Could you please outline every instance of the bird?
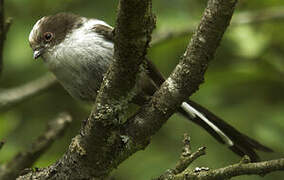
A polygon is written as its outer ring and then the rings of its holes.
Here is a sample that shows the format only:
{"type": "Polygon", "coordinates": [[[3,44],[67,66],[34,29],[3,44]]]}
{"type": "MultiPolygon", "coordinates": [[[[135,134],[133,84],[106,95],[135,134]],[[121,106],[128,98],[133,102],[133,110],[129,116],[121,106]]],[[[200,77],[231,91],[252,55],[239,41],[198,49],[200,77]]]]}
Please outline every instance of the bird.
{"type": "MultiPolygon", "coordinates": [[[[102,20],[84,17],[71,13],[64,12],[42,17],[36,22],[31,31],[28,38],[30,46],[33,51],[33,59],[42,58],[49,71],[53,73],[59,82],[73,98],[88,102],[95,102],[96,97],[104,76],[109,67],[114,61],[114,28],[102,20]]],[[[248,155],[252,161],[257,161],[261,160],[256,151],[272,152],[272,149],[247,136],[201,105],[187,98],[176,111],[191,121],[197,124],[203,128],[219,142],[226,145],[232,151],[240,156],[248,155]]],[[[149,99],[165,80],[163,76],[155,66],[149,59],[145,58],[146,71],[142,73],[141,78],[136,82],[139,90],[133,99],[133,103],[141,106],[146,103],[149,99]]]]}

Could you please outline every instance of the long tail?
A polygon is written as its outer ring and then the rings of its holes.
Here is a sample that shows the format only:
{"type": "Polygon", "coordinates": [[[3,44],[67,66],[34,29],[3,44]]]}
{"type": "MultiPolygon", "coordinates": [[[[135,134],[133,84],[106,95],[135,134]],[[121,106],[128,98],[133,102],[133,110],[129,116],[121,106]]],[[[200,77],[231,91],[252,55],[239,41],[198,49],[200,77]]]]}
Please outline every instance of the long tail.
{"type": "Polygon", "coordinates": [[[182,114],[188,118],[195,123],[202,127],[221,143],[227,145],[232,151],[241,156],[248,155],[252,161],[259,161],[260,159],[255,150],[258,150],[268,152],[272,152],[271,149],[261,144],[255,140],[241,133],[233,127],[200,105],[190,100],[186,101],[188,102],[183,102],[179,111],[182,114]]]}
{"type": "MultiPolygon", "coordinates": [[[[255,150],[258,150],[268,152],[272,152],[271,149],[261,144],[255,140],[241,133],[233,127],[200,105],[190,100],[189,100],[181,104],[179,112],[185,116],[190,120],[202,127],[221,143],[227,145],[232,151],[241,156],[248,155],[252,161],[259,161],[260,159],[255,150]]],[[[146,59],[148,74],[158,87],[164,82],[164,78],[154,65],[147,59],[146,59]]]]}

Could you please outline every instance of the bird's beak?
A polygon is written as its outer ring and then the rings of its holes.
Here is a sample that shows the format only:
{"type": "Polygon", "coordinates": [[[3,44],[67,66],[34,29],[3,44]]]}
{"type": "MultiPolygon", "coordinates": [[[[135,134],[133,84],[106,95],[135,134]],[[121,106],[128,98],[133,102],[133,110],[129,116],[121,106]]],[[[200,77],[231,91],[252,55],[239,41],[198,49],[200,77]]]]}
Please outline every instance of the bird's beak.
{"type": "Polygon", "coordinates": [[[41,49],[34,50],[33,57],[35,59],[39,58],[43,53],[44,49],[45,48],[39,48],[41,49]]]}

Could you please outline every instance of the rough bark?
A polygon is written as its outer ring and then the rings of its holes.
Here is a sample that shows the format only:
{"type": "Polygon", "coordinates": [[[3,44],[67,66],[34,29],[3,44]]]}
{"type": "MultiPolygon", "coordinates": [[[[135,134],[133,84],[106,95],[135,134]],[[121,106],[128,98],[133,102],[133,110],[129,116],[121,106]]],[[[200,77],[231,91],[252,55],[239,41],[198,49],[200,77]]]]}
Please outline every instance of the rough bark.
{"type": "MultiPolygon", "coordinates": [[[[269,22],[280,21],[284,19],[284,15],[283,10],[282,8],[271,8],[263,10],[260,11],[240,13],[234,16],[232,20],[231,27],[233,24],[233,27],[237,25],[250,24],[255,24],[269,22]]],[[[9,99],[8,102],[9,100],[8,104],[6,100],[2,101],[1,99],[1,95],[3,97],[7,97],[10,92],[15,90],[14,89],[22,89],[19,87],[25,87],[23,86],[22,86],[10,89],[5,89],[5,92],[9,93],[4,95],[3,91],[1,92],[0,93],[0,103],[1,103],[0,107],[0,111],[4,111],[10,109],[14,105],[20,103],[22,103],[29,99],[41,94],[43,92],[56,82],[55,78],[53,81],[49,81],[49,85],[43,86],[39,86],[35,85],[33,89],[31,85],[31,89],[33,90],[32,96],[27,96],[19,91],[20,93],[14,96],[16,96],[19,98],[9,99]],[[2,106],[4,101],[6,105],[2,106]],[[21,97],[24,96],[24,98],[21,97]],[[20,101],[18,100],[21,99],[20,101]]],[[[161,44],[169,40],[176,38],[183,37],[191,35],[194,31],[194,29],[192,28],[185,28],[187,29],[183,29],[176,31],[171,31],[160,33],[159,32],[153,35],[153,38],[151,42],[151,46],[156,46],[161,44]]],[[[9,18],[6,22],[7,27],[6,26],[6,31],[7,33],[7,28],[11,23],[11,18],[9,21],[9,18]]],[[[32,85],[33,84],[29,82],[26,84],[28,84],[32,85]]],[[[43,76],[43,80],[45,79],[43,76]]]]}
{"type": "Polygon", "coordinates": [[[39,170],[37,173],[29,173],[28,175],[20,177],[19,179],[33,178],[50,179],[89,179],[92,177],[99,179],[104,178],[126,158],[130,156],[128,152],[120,150],[126,145],[123,141],[119,133],[118,123],[119,113],[123,111],[133,96],[135,84],[140,65],[145,57],[151,34],[155,24],[154,17],[151,8],[151,0],[143,1],[121,0],[119,6],[117,23],[115,33],[115,58],[116,60],[109,70],[102,85],[93,110],[86,124],[78,135],[73,139],[68,151],[58,162],[47,168],[39,170]]]}
{"type": "Polygon", "coordinates": [[[283,158],[275,160],[251,163],[249,156],[244,156],[239,163],[221,168],[213,170],[211,170],[207,167],[197,167],[193,169],[189,167],[193,161],[200,157],[200,156],[205,154],[205,148],[200,148],[195,152],[191,153],[190,143],[188,135],[185,135],[184,142],[184,146],[183,151],[176,165],[173,169],[169,169],[159,177],[152,180],[218,180],[229,179],[236,176],[247,175],[256,175],[263,176],[268,173],[275,171],[284,170],[284,160],[283,158]]]}
{"type": "Polygon", "coordinates": [[[0,179],[3,180],[13,180],[17,178],[25,168],[30,168],[33,164],[53,143],[55,141],[61,137],[64,133],[70,123],[72,119],[70,115],[65,113],[61,113],[55,120],[50,122],[47,127],[46,131],[33,142],[31,146],[24,151],[19,153],[12,159],[8,162],[2,166],[0,168],[0,179]]]}
{"type": "MultiPolygon", "coordinates": [[[[210,0],[200,23],[179,63],[171,75],[154,95],[148,104],[142,107],[138,113],[121,126],[120,121],[124,111],[135,93],[135,82],[139,76],[140,66],[145,57],[155,23],[151,8],[151,0],[140,1],[126,0],[121,0],[119,5],[117,22],[115,32],[115,62],[110,68],[104,80],[92,112],[87,122],[83,125],[79,135],[75,137],[63,157],[51,166],[33,171],[29,171],[24,175],[17,178],[21,180],[30,179],[68,179],[72,180],[89,179],[105,179],[113,169],[134,153],[147,147],[150,137],[157,132],[160,128],[179,106],[181,102],[195,92],[203,81],[203,77],[209,62],[212,58],[231,19],[237,0],[210,0]]],[[[158,179],[222,179],[244,174],[262,174],[277,170],[283,170],[284,159],[257,163],[251,163],[247,161],[227,167],[210,171],[206,168],[200,168],[190,171],[187,165],[205,153],[205,148],[200,148],[196,153],[191,153],[189,142],[189,138],[185,137],[184,152],[181,156],[175,168],[162,176],[158,179]]],[[[19,172],[23,167],[18,166],[22,164],[26,165],[24,158],[30,157],[22,155],[20,159],[16,159],[8,169],[16,168],[15,172],[19,172]]]]}
{"type": "Polygon", "coordinates": [[[116,29],[115,32],[115,54],[116,62],[112,65],[105,78],[96,101],[94,109],[86,125],[82,127],[81,134],[75,137],[72,142],[67,153],[56,163],[51,166],[18,178],[19,179],[34,179],[38,178],[45,179],[87,179],[91,177],[98,179],[104,178],[125,159],[137,151],[143,149],[147,146],[149,138],[162,126],[184,99],[197,90],[199,84],[203,82],[203,76],[209,62],[212,58],[220,42],[222,36],[230,21],[236,1],[230,1],[220,0],[218,1],[210,0],[200,24],[180,63],[172,74],[150,101],[135,117],[131,119],[124,125],[122,135],[117,121],[122,111],[133,95],[130,90],[134,88],[135,82],[140,65],[144,58],[149,41],[149,38],[154,25],[154,20],[151,10],[151,1],[144,1],[138,2],[122,0],[120,3],[116,29]]]}
{"type": "Polygon", "coordinates": [[[234,8],[237,1],[215,0],[209,0],[207,8],[206,8],[200,23],[189,44],[186,51],[182,57],[180,62],[167,80],[154,95],[149,103],[141,109],[139,113],[133,118],[128,121],[125,126],[126,135],[132,138],[133,142],[139,144],[143,147],[145,147],[145,139],[147,139],[160,129],[160,128],[175,111],[179,107],[182,102],[197,90],[199,85],[203,82],[203,77],[210,60],[212,60],[215,52],[228,25],[231,19],[234,8]]]}

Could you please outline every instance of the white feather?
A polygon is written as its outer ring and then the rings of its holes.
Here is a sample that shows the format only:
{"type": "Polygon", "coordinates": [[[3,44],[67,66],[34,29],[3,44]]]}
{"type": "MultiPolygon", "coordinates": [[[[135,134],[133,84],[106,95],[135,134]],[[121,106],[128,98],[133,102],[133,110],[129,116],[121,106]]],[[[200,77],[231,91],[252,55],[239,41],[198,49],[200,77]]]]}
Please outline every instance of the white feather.
{"type": "Polygon", "coordinates": [[[75,98],[83,100],[94,100],[104,74],[112,61],[113,61],[113,43],[105,40],[103,36],[94,32],[94,27],[99,24],[110,26],[99,20],[83,18],[83,26],[70,32],[61,43],[51,48],[45,53],[43,54],[43,58],[49,69],[55,74],[57,78],[69,93],[75,98]]]}
{"type": "Polygon", "coordinates": [[[45,17],[44,17],[40,19],[35,23],[35,26],[34,24],[33,28],[29,35],[29,42],[33,42],[35,40],[33,38],[35,37],[36,31],[39,29],[40,23],[43,19],[44,20],[45,17]]]}
{"type": "Polygon", "coordinates": [[[234,144],[232,140],[223,132],[215,125],[209,120],[201,113],[187,103],[185,102],[183,102],[181,106],[192,118],[195,118],[197,116],[213,129],[224,141],[228,146],[233,146],[234,144]]]}

